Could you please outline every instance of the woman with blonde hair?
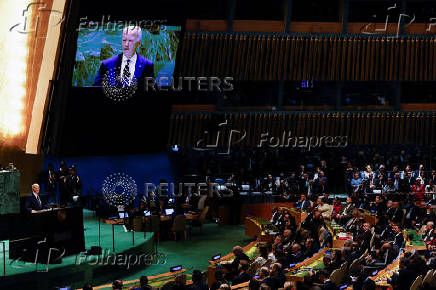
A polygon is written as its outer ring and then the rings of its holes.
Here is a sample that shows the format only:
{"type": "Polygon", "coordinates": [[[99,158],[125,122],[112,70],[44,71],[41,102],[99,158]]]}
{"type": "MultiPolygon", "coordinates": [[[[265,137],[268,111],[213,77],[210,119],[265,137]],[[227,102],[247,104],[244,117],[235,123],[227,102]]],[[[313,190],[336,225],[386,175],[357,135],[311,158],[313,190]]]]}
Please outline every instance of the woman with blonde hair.
{"type": "Polygon", "coordinates": [[[285,282],[284,286],[284,290],[296,290],[297,288],[296,282],[294,281],[289,281],[285,282]]]}
{"type": "Polygon", "coordinates": [[[363,178],[365,179],[369,179],[371,173],[372,176],[373,174],[373,172],[370,165],[368,165],[365,167],[365,171],[363,171],[363,178]]]}

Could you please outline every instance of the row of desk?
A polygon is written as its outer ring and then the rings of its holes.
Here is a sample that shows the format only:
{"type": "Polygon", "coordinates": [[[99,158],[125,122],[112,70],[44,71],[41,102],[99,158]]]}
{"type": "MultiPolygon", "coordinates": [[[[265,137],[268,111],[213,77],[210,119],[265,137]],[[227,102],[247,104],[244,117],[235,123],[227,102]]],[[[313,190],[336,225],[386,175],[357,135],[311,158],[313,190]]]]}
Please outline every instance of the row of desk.
{"type": "MultiPolygon", "coordinates": [[[[324,269],[323,258],[327,255],[331,255],[334,249],[343,247],[346,240],[352,238],[349,233],[346,238],[339,234],[344,233],[344,228],[340,225],[333,222],[326,222],[329,231],[333,234],[333,248],[323,248],[313,256],[292,267],[286,275],[287,281],[303,281],[305,277],[309,274],[310,270],[318,271],[324,269]]],[[[258,253],[258,247],[259,243],[273,242],[277,228],[266,219],[257,217],[246,217],[245,222],[245,234],[251,238],[256,240],[243,247],[244,253],[251,259],[257,258],[258,253]]],[[[149,285],[155,288],[159,288],[166,284],[175,280],[177,276],[183,275],[187,285],[192,283],[190,274],[185,274],[186,270],[183,269],[177,272],[171,272],[149,277],[149,285]]],[[[371,277],[379,286],[386,287],[391,286],[384,280],[391,277],[393,272],[398,270],[399,257],[394,262],[381,271],[375,276],[371,277]]],[[[408,230],[404,232],[406,239],[406,252],[412,249],[421,250],[425,249],[425,245],[417,232],[408,230]],[[408,239],[409,235],[414,238],[408,239]]],[[[218,260],[210,261],[207,270],[208,282],[209,288],[215,281],[215,273],[220,267],[218,266],[220,262],[225,261],[231,262],[234,258],[234,253],[222,257],[218,260]]],[[[295,219],[297,224],[301,224],[307,216],[307,213],[298,209],[290,207],[285,207],[295,219]]],[[[376,223],[376,219],[375,214],[364,211],[363,215],[366,221],[373,225],[376,223]]],[[[231,289],[239,289],[248,287],[248,282],[238,285],[233,285],[231,289]]],[[[186,219],[197,219],[199,215],[190,214],[186,214],[186,219]]],[[[169,216],[161,216],[161,221],[167,221],[171,219],[169,216]]],[[[124,283],[138,283],[138,280],[127,281],[124,283]]],[[[107,223],[113,223],[118,221],[111,220],[107,223]]],[[[98,289],[105,288],[101,286],[94,289],[98,289]]]]}
{"type": "Polygon", "coordinates": [[[342,248],[345,244],[346,241],[352,239],[352,234],[346,232],[343,226],[332,221],[328,221],[327,220],[326,225],[331,234],[333,235],[332,240],[332,247],[335,248],[342,248]]]}
{"type": "Polygon", "coordinates": [[[303,281],[306,276],[308,275],[310,270],[318,271],[324,269],[323,258],[327,255],[331,255],[333,250],[328,248],[323,248],[313,256],[305,260],[300,263],[289,269],[289,272],[285,276],[288,281],[303,281]]]}
{"type": "MultiPolygon", "coordinates": [[[[257,236],[257,242],[271,242],[274,240],[274,236],[278,229],[268,221],[262,218],[246,217],[245,222],[245,234],[251,238],[255,240],[257,236]]],[[[352,239],[352,234],[346,233],[342,225],[335,223],[336,222],[327,221],[326,223],[329,231],[333,234],[333,248],[340,248],[344,246],[346,240],[352,239]]],[[[300,220],[299,225],[307,217],[307,213],[303,211],[297,209],[287,208],[296,219],[300,220]]]]}
{"type": "MultiPolygon", "coordinates": [[[[154,288],[160,288],[166,284],[171,282],[175,282],[176,276],[183,276],[182,278],[186,281],[186,285],[192,285],[192,274],[186,274],[187,269],[182,269],[178,271],[163,273],[158,275],[152,276],[147,277],[149,282],[148,285],[154,288]]],[[[123,287],[138,287],[141,285],[139,284],[140,280],[138,279],[127,281],[123,281],[123,287]]],[[[112,284],[100,285],[102,286],[93,287],[94,290],[112,288],[112,284]]]]}
{"type": "Polygon", "coordinates": [[[393,274],[399,270],[399,262],[402,257],[404,257],[404,254],[412,250],[422,251],[426,251],[426,246],[422,238],[417,231],[413,230],[404,230],[403,233],[405,237],[406,241],[406,245],[403,253],[384,269],[380,271],[374,276],[369,278],[375,281],[377,286],[391,288],[393,287],[389,284],[388,284],[387,280],[391,278],[393,274]]]}
{"type": "Polygon", "coordinates": [[[274,235],[272,234],[278,231],[277,227],[273,225],[268,221],[262,218],[257,218],[247,217],[245,220],[245,235],[259,242],[266,242],[266,243],[274,241],[274,235]]]}
{"type": "MultiPolygon", "coordinates": [[[[234,257],[235,257],[233,253],[231,253],[227,255],[222,257],[218,260],[213,261],[209,261],[209,264],[207,269],[208,273],[207,275],[208,281],[208,286],[210,287],[215,281],[215,272],[219,269],[219,263],[225,261],[229,262],[233,261],[234,257]]],[[[243,247],[243,250],[246,255],[251,259],[253,259],[257,257],[258,253],[258,246],[259,242],[258,241],[254,241],[243,247]]]]}
{"type": "MultiPolygon", "coordinates": [[[[104,219],[104,222],[108,224],[115,225],[121,225],[125,223],[125,219],[118,218],[116,219],[104,219]]],[[[186,220],[195,220],[199,219],[199,214],[190,213],[186,213],[185,216],[186,220]]],[[[160,221],[162,222],[166,222],[171,221],[171,216],[161,215],[160,217],[160,221]]],[[[149,216],[145,216],[141,217],[136,217],[133,219],[138,218],[139,218],[145,221],[151,217],[149,216]]]]}
{"type": "MultiPolygon", "coordinates": [[[[374,276],[373,276],[369,278],[375,282],[377,286],[382,287],[386,287],[392,289],[392,285],[389,284],[388,281],[393,275],[396,271],[397,273],[399,269],[399,262],[402,257],[404,257],[404,253],[398,257],[390,264],[387,267],[380,271],[374,276]]],[[[405,250],[405,252],[407,252],[411,250],[410,248],[405,250]]]]}
{"type": "MultiPolygon", "coordinates": [[[[352,239],[351,233],[346,233],[343,226],[327,220],[326,224],[329,230],[333,235],[333,243],[332,248],[324,248],[312,257],[307,259],[291,268],[286,275],[287,281],[303,281],[304,277],[308,275],[310,270],[318,271],[324,269],[323,258],[327,255],[331,255],[334,249],[342,248],[347,240],[352,239]]],[[[250,217],[246,219],[246,226],[245,230],[247,235],[253,238],[257,236],[258,241],[271,241],[274,237],[268,237],[268,231],[263,230],[268,227],[268,220],[250,217]]],[[[404,230],[403,233],[406,241],[405,252],[415,249],[416,251],[426,250],[426,246],[418,232],[414,230],[404,230]]],[[[398,271],[399,257],[392,263],[372,277],[370,278],[375,281],[378,286],[385,287],[391,287],[385,280],[390,278],[394,272],[398,271]]],[[[298,209],[287,208],[294,217],[300,224],[308,214],[298,209]]],[[[363,216],[367,222],[373,225],[377,222],[375,214],[368,211],[363,211],[363,216]]],[[[239,289],[247,285],[236,285],[231,289],[239,289]]]]}

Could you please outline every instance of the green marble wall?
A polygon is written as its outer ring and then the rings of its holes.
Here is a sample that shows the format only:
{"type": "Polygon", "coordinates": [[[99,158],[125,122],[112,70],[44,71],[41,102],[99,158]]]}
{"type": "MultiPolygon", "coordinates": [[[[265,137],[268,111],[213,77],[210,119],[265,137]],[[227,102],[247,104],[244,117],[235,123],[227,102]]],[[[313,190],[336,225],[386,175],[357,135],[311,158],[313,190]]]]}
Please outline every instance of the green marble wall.
{"type": "Polygon", "coordinates": [[[16,214],[20,213],[20,196],[19,192],[20,172],[16,170],[17,171],[0,171],[0,214],[16,214]]]}

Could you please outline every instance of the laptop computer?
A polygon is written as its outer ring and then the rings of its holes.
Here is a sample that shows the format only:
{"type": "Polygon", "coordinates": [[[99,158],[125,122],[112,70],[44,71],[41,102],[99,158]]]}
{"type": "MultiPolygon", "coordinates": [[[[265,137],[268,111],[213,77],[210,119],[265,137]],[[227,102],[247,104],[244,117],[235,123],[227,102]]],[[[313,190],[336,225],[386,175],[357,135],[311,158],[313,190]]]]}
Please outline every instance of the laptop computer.
{"type": "Polygon", "coordinates": [[[182,265],[177,265],[179,266],[174,266],[170,268],[170,272],[173,272],[182,270],[182,265]]]}
{"type": "Polygon", "coordinates": [[[212,257],[212,261],[215,261],[221,259],[221,254],[219,253],[220,254],[216,254],[216,255],[212,257]]]}
{"type": "Polygon", "coordinates": [[[129,218],[128,213],[121,212],[117,213],[119,214],[119,218],[121,219],[128,218],[128,216],[129,218]]]}

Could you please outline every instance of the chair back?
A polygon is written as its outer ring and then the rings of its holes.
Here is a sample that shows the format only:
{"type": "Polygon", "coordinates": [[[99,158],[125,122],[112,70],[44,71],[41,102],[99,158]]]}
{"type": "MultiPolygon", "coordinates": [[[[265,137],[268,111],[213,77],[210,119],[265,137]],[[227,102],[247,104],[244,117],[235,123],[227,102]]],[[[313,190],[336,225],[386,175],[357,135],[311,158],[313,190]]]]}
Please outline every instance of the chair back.
{"type": "Polygon", "coordinates": [[[156,233],[160,231],[160,216],[156,215],[152,215],[151,217],[150,215],[150,220],[151,226],[150,228],[152,232],[156,233]]]}
{"type": "Polygon", "coordinates": [[[199,221],[201,221],[203,223],[205,221],[207,213],[208,213],[209,207],[210,206],[206,206],[202,211],[199,217],[199,221]]]}
{"type": "Polygon", "coordinates": [[[334,283],[337,287],[340,287],[341,282],[344,277],[344,271],[340,269],[335,269],[331,274],[329,280],[334,283]]]}
{"type": "Polygon", "coordinates": [[[138,232],[142,232],[143,230],[143,217],[135,217],[133,220],[133,231],[138,232]]]}
{"type": "Polygon", "coordinates": [[[413,290],[417,290],[422,284],[422,275],[419,275],[415,280],[411,286],[410,289],[413,290]]]}
{"type": "Polygon", "coordinates": [[[160,287],[160,290],[170,290],[174,289],[177,285],[175,281],[170,281],[166,283],[160,287]]]}
{"type": "Polygon", "coordinates": [[[174,220],[173,225],[171,230],[174,232],[180,232],[185,231],[186,227],[186,219],[184,215],[177,215],[174,220]]]}
{"type": "Polygon", "coordinates": [[[431,278],[429,283],[431,284],[429,285],[436,288],[436,270],[435,270],[432,275],[432,278],[431,278]]]}
{"type": "Polygon", "coordinates": [[[375,233],[373,233],[371,238],[369,247],[371,250],[374,244],[375,237],[375,233]]]}
{"type": "Polygon", "coordinates": [[[328,217],[330,217],[331,218],[333,211],[334,208],[333,205],[328,205],[329,207],[328,213],[328,217]]]}
{"type": "Polygon", "coordinates": [[[340,269],[344,271],[346,271],[348,268],[348,262],[344,262],[341,266],[340,269]]]}
{"type": "Polygon", "coordinates": [[[430,284],[431,281],[433,277],[434,271],[435,270],[428,270],[427,274],[426,275],[423,279],[422,284],[426,283],[429,284],[430,284]]]}
{"type": "Polygon", "coordinates": [[[366,249],[364,253],[359,257],[359,260],[363,259],[367,254],[368,253],[368,249],[366,249]]]}
{"type": "Polygon", "coordinates": [[[202,282],[206,284],[207,284],[208,272],[209,271],[203,271],[202,274],[202,282]]]}
{"type": "Polygon", "coordinates": [[[351,275],[356,274],[360,271],[359,262],[358,258],[357,260],[356,258],[352,263],[349,268],[349,271],[351,275]]]}
{"type": "Polygon", "coordinates": [[[206,202],[207,195],[201,195],[198,202],[197,207],[199,210],[203,210],[205,206],[205,200],[206,202]]]}
{"type": "Polygon", "coordinates": [[[403,217],[401,222],[402,226],[404,224],[407,213],[406,209],[402,209],[403,213],[403,217]]]}

